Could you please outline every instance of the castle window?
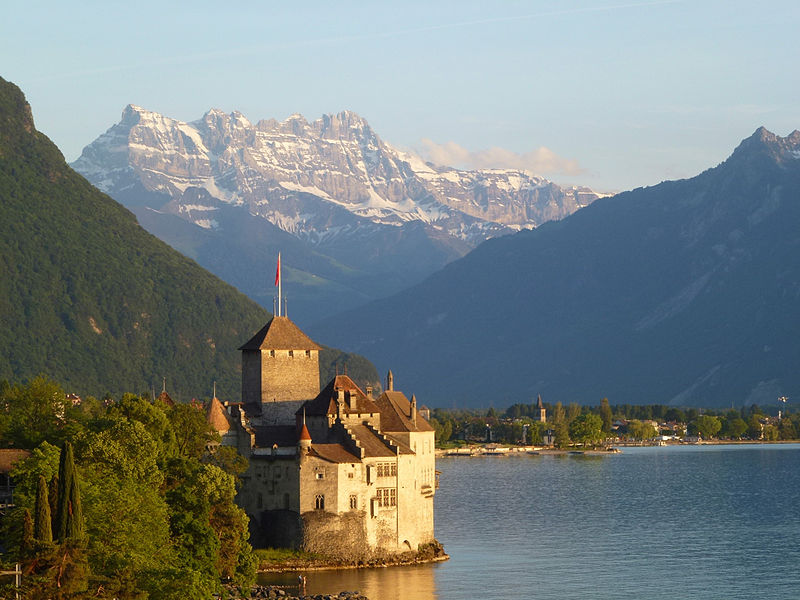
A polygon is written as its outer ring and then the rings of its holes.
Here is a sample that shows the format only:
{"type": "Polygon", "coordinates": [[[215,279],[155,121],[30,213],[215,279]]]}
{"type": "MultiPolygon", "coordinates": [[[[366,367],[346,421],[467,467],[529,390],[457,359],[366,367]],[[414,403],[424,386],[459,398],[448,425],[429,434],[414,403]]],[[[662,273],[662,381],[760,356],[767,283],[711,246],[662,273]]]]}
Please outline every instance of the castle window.
{"type": "Polygon", "coordinates": [[[270,350],[270,357],[275,357],[275,350],[270,350]]]}
{"type": "Polygon", "coordinates": [[[288,355],[291,359],[294,355],[294,351],[293,350],[290,350],[288,351],[288,355]]]}
{"type": "Polygon", "coordinates": [[[324,472],[317,472],[316,474],[315,472],[316,479],[318,479],[319,480],[324,479],[324,472]]]}
{"type": "Polygon", "coordinates": [[[315,509],[318,510],[324,510],[325,506],[324,495],[316,495],[315,500],[315,509]]]}
{"type": "Polygon", "coordinates": [[[310,350],[306,350],[305,352],[305,356],[308,358],[312,357],[311,356],[311,352],[310,350]]]}
{"type": "Polygon", "coordinates": [[[379,488],[377,491],[377,500],[378,506],[387,507],[396,506],[396,489],[392,488],[379,488]]]}
{"type": "Polygon", "coordinates": [[[358,500],[357,495],[350,495],[349,498],[349,505],[351,510],[356,510],[358,507],[358,500]]]}
{"type": "Polygon", "coordinates": [[[353,479],[354,477],[354,473],[352,472],[348,472],[348,477],[349,479],[353,479]]]}
{"type": "Polygon", "coordinates": [[[397,467],[396,463],[377,463],[377,477],[393,477],[397,476],[397,467]]]}

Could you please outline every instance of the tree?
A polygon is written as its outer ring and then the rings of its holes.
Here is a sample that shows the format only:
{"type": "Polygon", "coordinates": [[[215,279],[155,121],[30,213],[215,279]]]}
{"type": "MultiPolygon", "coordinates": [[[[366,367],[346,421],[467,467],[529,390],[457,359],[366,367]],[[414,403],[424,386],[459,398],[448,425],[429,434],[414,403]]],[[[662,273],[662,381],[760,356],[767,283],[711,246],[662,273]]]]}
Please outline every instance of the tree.
{"type": "Polygon", "coordinates": [[[563,449],[569,447],[571,442],[569,434],[569,430],[565,420],[561,420],[554,424],[554,445],[558,448],[563,449]]]}
{"type": "Polygon", "coordinates": [[[53,542],[52,529],[52,523],[48,493],[48,488],[44,475],[39,475],[35,508],[34,533],[34,538],[40,542],[49,543],[53,542]]]}
{"type": "Polygon", "coordinates": [[[705,439],[709,439],[714,438],[721,429],[722,423],[718,417],[710,415],[701,415],[695,421],[699,434],[705,439]]]}
{"type": "Polygon", "coordinates": [[[582,410],[581,406],[577,403],[573,402],[568,405],[567,412],[567,423],[570,423],[574,420],[581,414],[582,410]]]}
{"type": "Polygon", "coordinates": [[[686,423],[686,416],[683,411],[677,408],[672,407],[667,410],[664,416],[664,420],[669,422],[682,423],[686,423]]]}
{"type": "Polygon", "coordinates": [[[762,415],[756,414],[751,414],[747,421],[747,433],[748,437],[752,440],[758,440],[762,438],[763,434],[763,426],[760,419],[762,415]]]}
{"type": "Polygon", "coordinates": [[[20,557],[27,558],[32,554],[34,545],[34,525],[29,511],[26,507],[22,513],[22,533],[19,551],[20,557]]]}
{"type": "Polygon", "coordinates": [[[738,415],[725,421],[724,434],[731,439],[740,439],[748,431],[748,424],[738,415]]]}
{"type": "Polygon", "coordinates": [[[73,448],[71,442],[64,442],[61,452],[61,457],[59,465],[58,510],[55,525],[55,534],[59,542],[63,542],[68,539],[79,539],[83,537],[84,526],[80,498],[80,492],[74,463],[73,448]]]}
{"type": "Polygon", "coordinates": [[[627,432],[630,437],[636,440],[652,439],[657,435],[657,431],[650,423],[646,423],[638,420],[630,420],[627,427],[627,432]]]}
{"type": "Polygon", "coordinates": [[[569,425],[569,433],[573,442],[582,443],[585,447],[587,443],[592,444],[602,441],[603,437],[603,422],[600,416],[590,413],[577,416],[569,425]]]}
{"type": "Polygon", "coordinates": [[[204,413],[187,404],[178,404],[169,408],[167,415],[173,427],[176,441],[176,456],[200,459],[210,442],[219,442],[220,438],[207,421],[204,413]]]}
{"type": "Polygon", "coordinates": [[[65,426],[64,418],[68,405],[63,389],[56,383],[41,375],[31,380],[27,385],[13,385],[0,389],[0,403],[6,406],[9,418],[7,429],[4,435],[5,441],[16,447],[30,449],[46,441],[58,443],[62,439],[65,426]]]}
{"type": "Polygon", "coordinates": [[[609,404],[608,398],[604,398],[601,400],[600,411],[600,417],[602,421],[602,430],[607,436],[611,434],[613,422],[613,416],[612,411],[609,404]]]}

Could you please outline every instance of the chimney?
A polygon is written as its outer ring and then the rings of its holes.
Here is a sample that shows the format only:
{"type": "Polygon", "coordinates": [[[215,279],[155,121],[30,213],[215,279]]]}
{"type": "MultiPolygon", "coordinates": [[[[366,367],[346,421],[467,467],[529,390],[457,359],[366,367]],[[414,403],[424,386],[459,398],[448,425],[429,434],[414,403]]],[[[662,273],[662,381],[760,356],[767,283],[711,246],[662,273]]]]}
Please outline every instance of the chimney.
{"type": "Polygon", "coordinates": [[[371,386],[366,386],[366,394],[371,400],[373,397],[373,387],[371,386]]]}
{"type": "Polygon", "coordinates": [[[393,385],[393,375],[391,370],[389,370],[387,376],[387,380],[386,391],[392,391],[394,390],[393,385]]]}
{"type": "Polygon", "coordinates": [[[416,426],[417,408],[417,402],[415,397],[412,393],[412,397],[410,405],[410,418],[416,426]]]}

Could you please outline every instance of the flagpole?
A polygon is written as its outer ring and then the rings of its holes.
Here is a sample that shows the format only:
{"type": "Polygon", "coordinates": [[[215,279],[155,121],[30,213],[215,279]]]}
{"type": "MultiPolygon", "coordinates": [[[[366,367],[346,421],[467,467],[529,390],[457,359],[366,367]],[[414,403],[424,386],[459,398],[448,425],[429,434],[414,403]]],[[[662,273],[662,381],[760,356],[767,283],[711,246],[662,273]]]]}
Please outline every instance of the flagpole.
{"type": "Polygon", "coordinates": [[[278,285],[278,316],[281,316],[282,293],[281,270],[281,256],[279,251],[277,269],[277,275],[276,277],[278,285]]]}

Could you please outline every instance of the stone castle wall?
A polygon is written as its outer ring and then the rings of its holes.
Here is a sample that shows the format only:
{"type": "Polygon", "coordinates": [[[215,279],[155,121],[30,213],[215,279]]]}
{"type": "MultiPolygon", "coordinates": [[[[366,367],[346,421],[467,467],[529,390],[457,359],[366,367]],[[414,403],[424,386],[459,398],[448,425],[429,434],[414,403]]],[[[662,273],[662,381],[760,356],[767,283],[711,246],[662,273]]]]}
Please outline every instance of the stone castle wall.
{"type": "Polygon", "coordinates": [[[319,358],[317,350],[282,350],[268,351],[261,351],[261,402],[267,403],[276,400],[307,400],[315,398],[320,392],[319,358]]]}

